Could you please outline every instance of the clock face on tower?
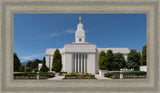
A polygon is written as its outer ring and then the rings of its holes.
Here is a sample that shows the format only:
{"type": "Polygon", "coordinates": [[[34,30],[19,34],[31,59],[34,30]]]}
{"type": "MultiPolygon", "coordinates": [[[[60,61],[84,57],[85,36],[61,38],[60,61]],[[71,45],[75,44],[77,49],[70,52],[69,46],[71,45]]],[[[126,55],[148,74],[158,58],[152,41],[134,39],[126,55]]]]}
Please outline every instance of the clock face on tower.
{"type": "Polygon", "coordinates": [[[83,39],[79,38],[79,42],[83,41],[81,40],[83,39]]]}

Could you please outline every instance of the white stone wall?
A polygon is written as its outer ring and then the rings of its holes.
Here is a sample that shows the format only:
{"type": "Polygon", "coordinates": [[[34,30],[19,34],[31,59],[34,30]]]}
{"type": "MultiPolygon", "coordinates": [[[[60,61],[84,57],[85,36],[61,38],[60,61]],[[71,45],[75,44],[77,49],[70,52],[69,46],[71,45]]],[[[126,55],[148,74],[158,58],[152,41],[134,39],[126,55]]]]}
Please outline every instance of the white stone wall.
{"type": "Polygon", "coordinates": [[[147,72],[147,66],[140,66],[140,71],[144,71],[147,72]]]}
{"type": "Polygon", "coordinates": [[[65,54],[62,54],[62,72],[66,72],[66,63],[65,58],[65,54]]]}
{"type": "Polygon", "coordinates": [[[87,56],[87,72],[89,73],[96,74],[96,54],[94,53],[88,53],[87,56]]]}
{"type": "MultiPolygon", "coordinates": [[[[112,50],[113,53],[122,53],[123,54],[126,61],[127,61],[127,56],[130,51],[130,49],[126,48],[97,48],[98,53],[101,53],[99,52],[103,51],[107,52],[107,50],[112,50]]],[[[99,56],[98,55],[98,57],[99,57],[99,56]]]]}
{"type": "MultiPolygon", "coordinates": [[[[49,56],[47,54],[46,59],[46,66],[49,67],[49,56]]],[[[50,70],[49,69],[49,71],[50,71],[50,70]]]]}
{"type": "MultiPolygon", "coordinates": [[[[98,64],[99,54],[102,50],[106,52],[106,51],[110,49],[111,51],[112,49],[113,53],[117,53],[119,52],[123,54],[126,61],[127,59],[127,54],[131,51],[127,48],[96,48],[96,45],[93,43],[69,43],[65,44],[64,48],[61,48],[59,49],[62,56],[62,62],[63,68],[62,66],[62,71],[70,73],[74,71],[73,68],[74,68],[73,65],[74,65],[73,62],[73,55],[71,54],[76,53],[87,53],[87,72],[89,73],[96,74],[99,70],[98,64]]],[[[50,66],[50,72],[52,68],[52,60],[54,52],[57,49],[47,49],[46,52],[46,64],[49,68],[50,66]]]]}
{"type": "Polygon", "coordinates": [[[38,70],[39,72],[42,66],[42,63],[39,63],[38,66],[38,70]]]}
{"type": "Polygon", "coordinates": [[[49,62],[50,66],[48,67],[50,67],[50,71],[52,71],[52,65],[53,55],[50,55],[49,58],[49,62]]]}
{"type": "Polygon", "coordinates": [[[73,66],[72,68],[73,63],[72,65],[73,58],[72,60],[72,54],[70,53],[66,53],[65,56],[65,62],[66,62],[64,66],[64,69],[66,66],[66,70],[63,70],[69,73],[73,72],[72,71],[73,66]]]}
{"type": "Polygon", "coordinates": [[[129,54],[123,54],[126,61],[127,61],[127,55],[129,54]]]}
{"type": "Polygon", "coordinates": [[[104,77],[104,74],[108,72],[107,70],[99,70],[99,76],[104,77]]]}

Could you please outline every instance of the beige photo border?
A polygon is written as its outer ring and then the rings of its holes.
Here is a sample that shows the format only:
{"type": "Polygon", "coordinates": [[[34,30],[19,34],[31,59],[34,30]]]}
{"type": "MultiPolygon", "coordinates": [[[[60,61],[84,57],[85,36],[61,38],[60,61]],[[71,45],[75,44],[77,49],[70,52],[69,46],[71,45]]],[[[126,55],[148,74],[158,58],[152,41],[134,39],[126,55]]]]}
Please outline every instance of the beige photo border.
{"type": "Polygon", "coordinates": [[[159,38],[160,34],[159,30],[160,24],[159,16],[160,8],[159,6],[160,2],[159,0],[0,0],[0,39],[0,93],[18,93],[16,92],[25,93],[29,92],[40,93],[57,93],[61,92],[70,93],[75,93],[79,92],[83,93],[88,92],[86,93],[92,92],[92,93],[96,92],[101,93],[101,92],[108,93],[126,93],[124,92],[131,93],[160,93],[160,80],[159,82],[160,76],[160,66],[159,62],[160,58],[159,52],[160,54],[159,45],[160,47],[159,38]],[[147,34],[147,49],[147,79],[142,79],[108,80],[54,80],[50,81],[46,80],[13,80],[13,37],[14,32],[13,29],[13,13],[102,13],[145,13],[147,16],[147,34]]]}

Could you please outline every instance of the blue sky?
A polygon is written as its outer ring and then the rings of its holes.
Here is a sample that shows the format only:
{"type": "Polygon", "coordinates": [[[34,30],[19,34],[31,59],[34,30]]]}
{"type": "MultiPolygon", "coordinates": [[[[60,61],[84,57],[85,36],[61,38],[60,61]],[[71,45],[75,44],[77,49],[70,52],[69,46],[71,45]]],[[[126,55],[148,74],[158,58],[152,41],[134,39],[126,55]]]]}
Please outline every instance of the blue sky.
{"type": "Polygon", "coordinates": [[[42,59],[45,54],[45,50],[48,48],[61,48],[63,47],[65,43],[70,43],[75,41],[75,32],[79,21],[78,17],[81,16],[82,18],[82,24],[84,25],[84,29],[86,32],[86,42],[95,43],[98,48],[122,48],[137,49],[141,52],[143,45],[146,44],[146,14],[14,14],[14,52],[16,52],[22,63],[23,62],[28,60],[32,60],[38,58],[38,59],[42,59]]]}

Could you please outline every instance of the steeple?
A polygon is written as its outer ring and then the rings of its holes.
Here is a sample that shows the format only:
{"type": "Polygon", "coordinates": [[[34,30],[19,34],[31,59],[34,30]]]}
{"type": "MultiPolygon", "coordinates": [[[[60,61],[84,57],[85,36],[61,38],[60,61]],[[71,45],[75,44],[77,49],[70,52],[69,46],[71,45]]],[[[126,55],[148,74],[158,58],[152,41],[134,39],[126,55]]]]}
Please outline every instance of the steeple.
{"type": "Polygon", "coordinates": [[[79,24],[77,25],[77,29],[75,35],[75,43],[85,43],[85,32],[83,28],[83,24],[81,22],[81,17],[79,17],[79,24]]]}

